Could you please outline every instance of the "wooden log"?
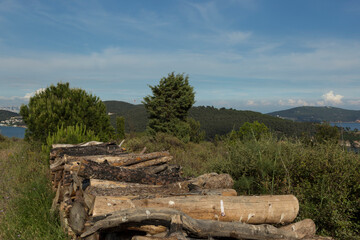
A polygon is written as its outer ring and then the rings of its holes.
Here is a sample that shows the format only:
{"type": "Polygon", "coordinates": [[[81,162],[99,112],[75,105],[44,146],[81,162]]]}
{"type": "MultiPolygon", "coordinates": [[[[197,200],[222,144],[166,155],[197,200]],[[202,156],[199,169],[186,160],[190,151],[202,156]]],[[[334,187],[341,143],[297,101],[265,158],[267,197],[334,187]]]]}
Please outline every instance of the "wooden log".
{"type": "Polygon", "coordinates": [[[271,224],[284,223],[291,223],[297,216],[299,209],[299,204],[297,198],[292,195],[238,196],[198,196],[183,196],[160,198],[143,199],[135,200],[120,200],[116,197],[105,196],[96,196],[94,204],[93,217],[109,214],[113,212],[130,208],[173,208],[183,212],[196,219],[204,219],[224,221],[237,221],[246,223],[257,224],[267,223],[271,224]]]}
{"type": "Polygon", "coordinates": [[[57,168],[65,163],[65,159],[63,158],[57,158],[50,166],[50,170],[55,171],[57,171],[54,169],[58,169],[57,168]]]}
{"type": "MultiPolygon", "coordinates": [[[[66,160],[67,162],[71,162],[75,161],[79,162],[84,159],[87,160],[93,161],[98,163],[102,163],[105,161],[109,163],[109,165],[118,166],[130,166],[135,164],[139,164],[147,161],[165,157],[169,157],[164,159],[163,158],[163,162],[167,162],[171,160],[172,158],[169,153],[169,152],[164,151],[166,152],[156,152],[145,154],[124,154],[126,153],[119,155],[107,155],[79,156],[73,156],[70,154],[66,156],[66,160]]],[[[156,162],[154,165],[157,164],[156,162]]]]}
{"type": "Polygon", "coordinates": [[[120,181],[137,183],[159,185],[163,185],[176,182],[183,180],[183,179],[175,174],[171,175],[167,175],[161,176],[153,174],[148,174],[144,171],[133,169],[129,169],[118,167],[111,166],[106,163],[99,163],[91,161],[82,160],[79,168],[78,175],[79,176],[90,179],[99,179],[120,181]]]}
{"type": "Polygon", "coordinates": [[[167,237],[160,237],[144,236],[135,236],[130,239],[132,240],[177,240],[179,239],[175,236],[167,237]]]}
{"type": "Polygon", "coordinates": [[[196,178],[189,180],[190,185],[189,188],[213,189],[227,188],[229,189],[233,187],[234,182],[232,178],[229,174],[227,174],[207,173],[200,176],[196,178]]]}
{"type": "Polygon", "coordinates": [[[181,187],[181,184],[176,183],[172,184],[164,185],[149,185],[133,183],[118,182],[102,180],[94,179],[90,179],[90,184],[86,191],[88,193],[95,196],[132,196],[137,195],[141,198],[167,197],[171,196],[192,195],[212,195],[233,196],[237,196],[236,190],[231,189],[200,189],[195,191],[191,191],[186,187],[181,187]]]}
{"type": "Polygon", "coordinates": [[[123,150],[115,143],[101,143],[101,144],[86,146],[78,146],[59,148],[55,148],[51,150],[50,155],[50,159],[54,159],[57,157],[63,157],[64,155],[75,156],[80,156],[101,155],[119,155],[124,154],[123,150]]]}
{"type": "Polygon", "coordinates": [[[146,232],[148,234],[153,235],[165,232],[167,231],[167,227],[159,225],[143,225],[139,227],[135,227],[133,226],[128,228],[128,230],[132,230],[146,232]]]}
{"type": "Polygon", "coordinates": [[[217,237],[224,238],[247,239],[265,240],[272,239],[283,239],[290,240],[301,239],[294,232],[276,228],[270,225],[265,224],[259,225],[253,225],[237,222],[222,222],[210,220],[197,220],[184,213],[174,209],[164,208],[161,209],[157,208],[143,208],[139,209],[126,209],[109,215],[103,219],[98,221],[80,236],[85,237],[99,231],[118,227],[124,224],[152,222],[163,222],[164,226],[169,226],[174,218],[174,216],[179,216],[181,228],[189,235],[199,238],[217,237]]]}
{"type": "Polygon", "coordinates": [[[61,189],[61,180],[58,184],[56,194],[53,200],[51,208],[51,211],[55,211],[57,208],[60,197],[61,189]]]}
{"type": "Polygon", "coordinates": [[[94,141],[90,141],[90,142],[79,144],[52,144],[52,149],[59,148],[63,148],[78,147],[82,147],[96,145],[103,144],[103,142],[94,141]]]}
{"type": "Polygon", "coordinates": [[[166,163],[172,160],[172,157],[170,156],[165,156],[167,157],[162,157],[150,160],[145,161],[131,165],[122,166],[128,169],[132,169],[145,168],[156,165],[158,165],[166,163]]]}
{"type": "MultiPolygon", "coordinates": [[[[203,189],[231,189],[233,185],[233,180],[229,174],[223,174],[211,173],[209,174],[205,174],[200,176],[196,178],[191,179],[166,185],[166,187],[173,189],[176,193],[176,188],[182,189],[186,191],[191,191],[188,186],[189,184],[197,186],[196,190],[203,189]]],[[[118,187],[125,188],[139,187],[154,188],[159,188],[162,186],[156,185],[147,185],[136,183],[130,183],[126,182],[116,181],[97,179],[90,179],[90,186],[98,188],[120,188],[118,187]]]]}
{"type": "Polygon", "coordinates": [[[300,239],[304,238],[308,236],[314,236],[316,232],[316,226],[313,220],[309,219],[305,219],[303,220],[280,228],[280,229],[291,232],[294,232],[296,236],[300,238],[300,239]]]}
{"type": "Polygon", "coordinates": [[[87,216],[84,206],[82,203],[77,201],[72,206],[69,213],[69,225],[73,231],[74,232],[78,235],[83,232],[87,216]]]}
{"type": "Polygon", "coordinates": [[[144,169],[145,172],[149,174],[157,174],[162,172],[163,171],[167,170],[169,166],[167,165],[169,164],[161,164],[163,165],[155,166],[150,168],[144,169]]]}

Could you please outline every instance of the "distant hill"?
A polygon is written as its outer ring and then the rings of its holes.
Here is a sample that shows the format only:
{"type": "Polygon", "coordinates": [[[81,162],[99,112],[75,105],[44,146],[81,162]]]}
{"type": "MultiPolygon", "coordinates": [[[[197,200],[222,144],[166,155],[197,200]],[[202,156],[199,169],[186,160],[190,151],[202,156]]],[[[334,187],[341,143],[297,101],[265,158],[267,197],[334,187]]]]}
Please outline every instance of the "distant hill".
{"type": "Polygon", "coordinates": [[[12,118],[10,117],[18,116],[20,115],[16,113],[11,111],[4,110],[0,110],[0,121],[2,121],[12,118]]]}
{"type": "Polygon", "coordinates": [[[303,107],[298,107],[286,110],[269,113],[269,115],[300,122],[335,122],[339,121],[344,122],[354,122],[360,119],[360,111],[350,110],[332,107],[317,107],[305,106],[303,107]]]}
{"type": "MultiPolygon", "coordinates": [[[[221,135],[229,133],[233,129],[237,130],[243,123],[248,122],[258,121],[263,123],[275,132],[282,133],[288,136],[299,136],[304,132],[314,132],[315,129],[313,125],[308,123],[299,123],[288,120],[286,120],[252,111],[242,111],[231,109],[227,109],[223,108],[219,109],[212,107],[197,106],[199,107],[192,107],[189,112],[189,116],[200,122],[202,128],[206,133],[206,137],[209,139],[213,138],[217,135],[221,135]]],[[[104,101],[108,111],[109,112],[113,113],[110,117],[113,125],[115,125],[116,116],[123,116],[125,119],[125,128],[126,132],[141,132],[145,130],[148,121],[147,118],[147,114],[144,105],[135,105],[120,101],[104,101]]]]}

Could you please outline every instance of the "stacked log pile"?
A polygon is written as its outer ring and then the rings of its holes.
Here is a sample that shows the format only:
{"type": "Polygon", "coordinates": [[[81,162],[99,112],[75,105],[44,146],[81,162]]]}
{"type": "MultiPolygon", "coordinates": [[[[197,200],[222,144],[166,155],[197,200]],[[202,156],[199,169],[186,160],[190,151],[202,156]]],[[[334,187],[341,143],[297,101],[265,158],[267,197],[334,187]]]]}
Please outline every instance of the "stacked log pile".
{"type": "Polygon", "coordinates": [[[315,223],[309,219],[292,224],[299,211],[299,203],[294,195],[254,196],[237,196],[236,191],[232,189],[233,181],[229,175],[212,173],[203,175],[197,178],[188,179],[181,176],[180,166],[170,164],[172,157],[168,152],[138,153],[127,153],[114,143],[92,142],[80,145],[53,145],[50,155],[53,188],[56,193],[53,203],[52,210],[58,210],[63,228],[74,239],[98,240],[103,239],[132,239],[136,240],[225,238],[242,239],[320,239],[315,237],[315,223]]]}

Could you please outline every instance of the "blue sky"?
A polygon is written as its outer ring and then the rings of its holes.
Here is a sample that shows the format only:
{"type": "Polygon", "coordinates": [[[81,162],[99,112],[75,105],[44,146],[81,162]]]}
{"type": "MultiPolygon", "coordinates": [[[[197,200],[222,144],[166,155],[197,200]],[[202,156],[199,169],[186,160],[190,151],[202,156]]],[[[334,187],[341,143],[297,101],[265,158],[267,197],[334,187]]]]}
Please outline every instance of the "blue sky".
{"type": "Polygon", "coordinates": [[[196,93],[196,105],[205,105],[259,111],[264,113],[299,106],[332,106],[360,110],[360,1],[342,0],[223,0],[219,1],[185,0],[102,1],[90,0],[35,1],[31,0],[0,0],[0,106],[18,105],[26,102],[38,90],[61,81],[70,83],[72,87],[79,87],[98,96],[103,100],[120,100],[139,104],[144,96],[152,93],[147,85],[156,85],[161,78],[172,72],[188,74],[196,93]]]}

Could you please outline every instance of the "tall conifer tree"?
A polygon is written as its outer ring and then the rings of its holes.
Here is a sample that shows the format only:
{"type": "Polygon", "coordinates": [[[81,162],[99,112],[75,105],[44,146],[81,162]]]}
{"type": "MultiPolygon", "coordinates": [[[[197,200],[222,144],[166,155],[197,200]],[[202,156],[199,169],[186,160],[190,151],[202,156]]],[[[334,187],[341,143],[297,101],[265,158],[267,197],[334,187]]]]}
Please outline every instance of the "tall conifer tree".
{"type": "Polygon", "coordinates": [[[189,77],[182,74],[176,74],[172,71],[168,76],[161,79],[158,85],[154,86],[148,86],[151,88],[153,95],[149,95],[145,97],[143,102],[148,113],[149,118],[148,129],[150,133],[160,132],[164,132],[172,134],[180,138],[188,137],[189,125],[186,121],[189,109],[191,108],[195,101],[195,94],[192,86],[189,85],[189,77]]]}

